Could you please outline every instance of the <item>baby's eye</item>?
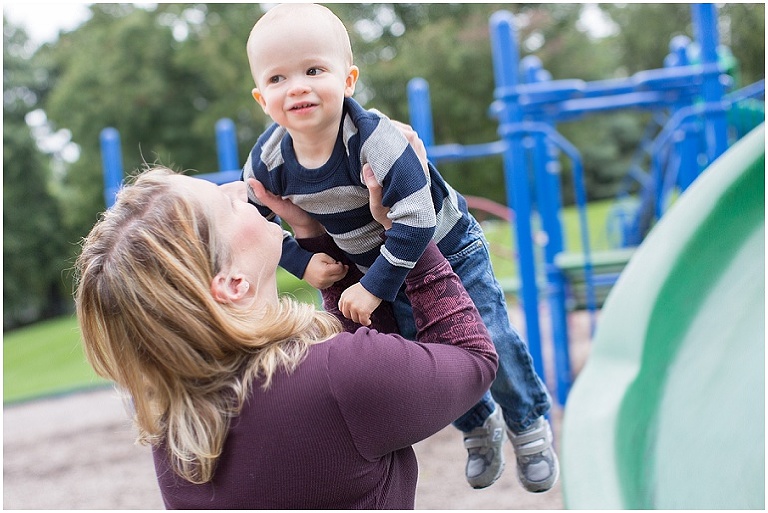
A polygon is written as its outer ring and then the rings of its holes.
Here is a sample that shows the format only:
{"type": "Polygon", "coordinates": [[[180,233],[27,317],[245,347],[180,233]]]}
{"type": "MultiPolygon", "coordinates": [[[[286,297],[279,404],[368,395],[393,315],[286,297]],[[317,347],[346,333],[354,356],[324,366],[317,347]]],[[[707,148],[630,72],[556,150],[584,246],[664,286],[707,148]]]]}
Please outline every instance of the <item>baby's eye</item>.
{"type": "Polygon", "coordinates": [[[275,83],[279,83],[282,79],[282,77],[278,75],[277,75],[270,77],[268,80],[268,82],[273,84],[275,83]]]}
{"type": "Polygon", "coordinates": [[[307,75],[311,76],[315,76],[321,74],[324,70],[318,67],[312,67],[307,70],[307,75]]]}

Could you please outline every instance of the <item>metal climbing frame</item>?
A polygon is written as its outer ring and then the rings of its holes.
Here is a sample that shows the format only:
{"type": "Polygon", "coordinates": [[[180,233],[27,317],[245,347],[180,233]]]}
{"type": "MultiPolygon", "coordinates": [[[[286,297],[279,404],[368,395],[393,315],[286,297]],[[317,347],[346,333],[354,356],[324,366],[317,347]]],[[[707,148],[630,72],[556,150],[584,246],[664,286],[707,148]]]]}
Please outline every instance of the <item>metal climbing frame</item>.
{"type": "MultiPolygon", "coordinates": [[[[640,72],[629,78],[587,82],[580,80],[553,80],[533,55],[520,60],[512,14],[507,11],[495,12],[490,19],[490,26],[495,85],[492,112],[498,123],[499,141],[468,146],[434,144],[428,85],[422,78],[413,79],[409,84],[411,123],[424,141],[432,161],[469,159],[497,155],[503,156],[507,203],[515,212],[514,238],[517,248],[521,286],[520,299],[524,310],[528,344],[537,372],[545,378],[542,354],[537,264],[531,220],[535,204],[546,236],[542,250],[546,295],[552,326],[555,382],[547,385],[556,392],[558,403],[564,404],[573,380],[568,347],[566,291],[570,284],[563,257],[565,250],[560,218],[561,202],[559,155],[563,154],[571,161],[583,252],[580,259],[585,287],[585,306],[594,315],[596,309],[594,256],[590,248],[586,217],[586,195],[583,178],[583,167],[578,150],[557,132],[555,124],[591,114],[628,108],[668,112],[669,119],[650,145],[651,169],[642,193],[643,199],[650,207],[650,215],[630,219],[634,245],[639,244],[653,220],[663,214],[671,187],[686,188],[705,167],[725,151],[729,144],[726,112],[739,98],[764,95],[764,81],[727,96],[725,85],[729,78],[718,59],[717,11],[714,4],[694,4],[692,8],[698,63],[690,61],[690,41],[686,36],[673,39],[664,68],[640,72]],[[533,198],[529,192],[527,161],[533,163],[535,180],[533,198]]],[[[623,252],[621,256],[625,261],[632,252],[623,252]]],[[[617,261],[611,261],[613,277],[617,261]]]]}

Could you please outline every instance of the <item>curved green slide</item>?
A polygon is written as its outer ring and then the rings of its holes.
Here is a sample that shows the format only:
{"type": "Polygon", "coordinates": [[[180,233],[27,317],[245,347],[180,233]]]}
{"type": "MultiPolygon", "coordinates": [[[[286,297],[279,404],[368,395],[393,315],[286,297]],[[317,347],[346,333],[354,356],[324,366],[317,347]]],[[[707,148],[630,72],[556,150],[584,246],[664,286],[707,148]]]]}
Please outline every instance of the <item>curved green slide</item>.
{"type": "Polygon", "coordinates": [[[591,354],[573,387],[565,408],[561,449],[564,503],[570,509],[765,509],[765,124],[761,124],[710,165],[664,216],[640,246],[609,295],[600,316],[591,354]]]}

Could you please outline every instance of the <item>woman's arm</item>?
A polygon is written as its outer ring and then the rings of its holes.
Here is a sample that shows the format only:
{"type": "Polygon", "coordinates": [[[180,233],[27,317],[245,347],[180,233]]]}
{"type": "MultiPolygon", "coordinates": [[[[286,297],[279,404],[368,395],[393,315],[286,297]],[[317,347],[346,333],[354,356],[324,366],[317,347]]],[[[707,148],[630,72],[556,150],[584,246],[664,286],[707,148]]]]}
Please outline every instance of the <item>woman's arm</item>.
{"type": "Polygon", "coordinates": [[[330,384],[358,450],[366,458],[377,458],[425,439],[443,428],[475,405],[492,383],[497,369],[497,356],[487,331],[476,308],[448,263],[431,241],[429,246],[405,282],[416,320],[419,344],[395,335],[385,335],[369,330],[359,330],[353,335],[341,334],[332,342],[328,362],[330,384]]]}
{"type": "MultiPolygon", "coordinates": [[[[492,383],[497,369],[497,355],[486,328],[474,304],[450,265],[431,240],[425,251],[406,279],[406,292],[412,304],[417,330],[418,345],[397,336],[387,336],[366,330],[357,331],[351,343],[334,345],[329,363],[329,375],[333,377],[337,399],[360,452],[367,457],[376,458],[413,444],[437,432],[475,405],[492,383]]],[[[370,183],[371,205],[379,205],[381,190],[370,183]]],[[[386,211],[372,208],[375,218],[384,215],[386,211]]]]}

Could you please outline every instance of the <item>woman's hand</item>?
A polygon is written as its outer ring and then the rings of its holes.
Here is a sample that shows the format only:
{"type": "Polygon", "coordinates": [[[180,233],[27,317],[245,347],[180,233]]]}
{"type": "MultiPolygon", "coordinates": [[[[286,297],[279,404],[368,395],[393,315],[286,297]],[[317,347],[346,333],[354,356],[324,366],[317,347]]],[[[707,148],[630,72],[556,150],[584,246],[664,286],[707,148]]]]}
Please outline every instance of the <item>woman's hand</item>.
{"type": "Polygon", "coordinates": [[[392,222],[387,216],[390,209],[382,204],[382,187],[376,180],[374,174],[370,165],[366,163],[363,167],[363,178],[369,193],[369,206],[371,213],[375,220],[379,223],[386,229],[391,228],[392,222]]]}
{"type": "Polygon", "coordinates": [[[428,175],[428,162],[426,149],[422,141],[415,130],[410,125],[394,120],[390,120],[395,126],[406,138],[419,159],[426,174],[428,175]]]}
{"type": "Polygon", "coordinates": [[[265,205],[283,220],[290,225],[296,238],[309,238],[319,236],[324,234],[325,230],[319,222],[311,217],[308,213],[288,200],[271,193],[257,180],[253,178],[248,178],[247,183],[259,201],[265,205]]]}
{"type": "MultiPolygon", "coordinates": [[[[362,170],[362,174],[364,182],[369,191],[369,204],[372,215],[374,219],[387,229],[391,228],[392,222],[387,216],[390,209],[382,204],[382,188],[375,178],[370,165],[366,163],[362,170]]],[[[395,120],[391,120],[394,126],[404,135],[416,154],[420,161],[424,172],[428,176],[429,174],[426,148],[416,132],[411,126],[395,120]]]]}

